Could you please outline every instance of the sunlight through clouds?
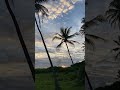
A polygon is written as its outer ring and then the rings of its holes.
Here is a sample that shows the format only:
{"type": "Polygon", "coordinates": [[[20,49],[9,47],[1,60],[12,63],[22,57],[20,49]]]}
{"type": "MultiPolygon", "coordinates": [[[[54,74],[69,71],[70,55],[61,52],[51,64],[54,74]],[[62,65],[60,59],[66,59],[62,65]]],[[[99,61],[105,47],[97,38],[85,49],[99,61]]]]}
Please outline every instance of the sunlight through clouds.
{"type": "Polygon", "coordinates": [[[61,18],[62,16],[62,14],[68,14],[66,13],[74,8],[74,4],[78,2],[79,1],[83,1],[81,0],[61,0],[58,2],[51,2],[53,3],[50,2],[46,4],[47,3],[43,4],[46,8],[47,8],[49,12],[49,17],[48,15],[47,19],[52,19],[52,20],[60,16],[61,18]]]}

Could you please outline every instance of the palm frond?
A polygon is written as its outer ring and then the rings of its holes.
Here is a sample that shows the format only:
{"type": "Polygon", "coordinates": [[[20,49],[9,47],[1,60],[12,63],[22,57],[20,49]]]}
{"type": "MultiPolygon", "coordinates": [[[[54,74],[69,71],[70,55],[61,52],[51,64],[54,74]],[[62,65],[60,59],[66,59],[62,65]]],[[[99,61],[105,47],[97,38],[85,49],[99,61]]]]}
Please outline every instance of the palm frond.
{"type": "Polygon", "coordinates": [[[113,40],[117,45],[120,45],[120,42],[113,40]]]}
{"type": "Polygon", "coordinates": [[[68,40],[71,41],[72,43],[81,44],[79,42],[72,40],[68,40]]]}
{"type": "Polygon", "coordinates": [[[74,43],[71,41],[67,41],[67,43],[75,47],[74,43]]]}
{"type": "Polygon", "coordinates": [[[86,37],[85,38],[85,42],[92,46],[92,47],[94,51],[95,46],[94,42],[90,39],[86,37]]]}
{"type": "Polygon", "coordinates": [[[106,14],[105,14],[108,21],[111,25],[112,26],[115,28],[117,26],[118,26],[120,30],[120,0],[114,0],[110,3],[109,8],[106,12],[106,14]]]}
{"type": "Polygon", "coordinates": [[[64,35],[65,37],[65,30],[62,26],[60,29],[60,32],[63,37],[64,35]]]}
{"type": "Polygon", "coordinates": [[[100,39],[104,41],[107,41],[105,39],[95,35],[90,34],[86,34],[86,36],[88,36],[94,39],[100,39]]]}
{"type": "Polygon", "coordinates": [[[106,19],[103,15],[99,15],[94,18],[88,21],[85,21],[84,18],[82,22],[84,23],[81,28],[81,30],[84,30],[92,26],[97,25],[98,25],[98,22],[105,22],[106,20],[106,19]]]}
{"type": "Polygon", "coordinates": [[[54,36],[52,40],[52,41],[56,39],[58,40],[62,40],[62,38],[58,36],[54,36]]]}
{"type": "Polygon", "coordinates": [[[40,4],[36,3],[35,6],[36,13],[42,12],[41,13],[43,17],[45,16],[48,16],[48,9],[44,6],[40,4]]]}
{"type": "Polygon", "coordinates": [[[71,28],[70,26],[70,28],[68,28],[67,33],[67,35],[69,35],[71,31],[72,26],[71,28]]]}
{"type": "Polygon", "coordinates": [[[111,7],[115,8],[113,7],[119,7],[120,3],[120,0],[114,0],[110,3],[109,8],[111,7]]]}
{"type": "Polygon", "coordinates": [[[115,60],[117,60],[120,55],[120,53],[119,51],[115,57],[115,60]]]}
{"type": "Polygon", "coordinates": [[[60,48],[63,43],[63,41],[60,41],[62,42],[58,45],[57,46],[56,48],[60,48]]]}
{"type": "Polygon", "coordinates": [[[108,9],[110,10],[106,11],[106,17],[108,21],[111,25],[112,27],[113,25],[115,29],[116,24],[117,25],[119,17],[118,18],[119,14],[118,16],[118,10],[112,9],[108,9]]]}
{"type": "Polygon", "coordinates": [[[120,43],[120,36],[118,36],[118,39],[120,43]]]}
{"type": "Polygon", "coordinates": [[[74,33],[74,34],[68,36],[67,38],[69,39],[75,37],[77,34],[78,36],[78,33],[74,33]]]}
{"type": "Polygon", "coordinates": [[[55,33],[55,35],[57,35],[62,38],[63,36],[60,34],[59,33],[55,33]]]}
{"type": "Polygon", "coordinates": [[[79,31],[81,35],[85,35],[85,31],[86,30],[82,29],[79,31]]]}
{"type": "Polygon", "coordinates": [[[120,50],[120,48],[116,47],[118,48],[111,49],[116,52],[116,51],[120,50]]]}

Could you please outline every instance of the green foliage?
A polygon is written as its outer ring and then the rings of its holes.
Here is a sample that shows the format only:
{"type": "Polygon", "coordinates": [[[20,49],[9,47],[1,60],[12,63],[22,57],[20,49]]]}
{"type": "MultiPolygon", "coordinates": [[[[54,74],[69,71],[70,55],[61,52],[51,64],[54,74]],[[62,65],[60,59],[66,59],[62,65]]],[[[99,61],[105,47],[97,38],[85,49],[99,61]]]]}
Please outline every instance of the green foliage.
{"type": "MultiPolygon", "coordinates": [[[[83,61],[84,62],[74,64],[67,68],[58,67],[54,67],[57,72],[57,76],[60,86],[62,89],[63,90],[84,90],[84,70],[85,62],[83,61]]],[[[34,70],[36,71],[36,90],[48,90],[49,87],[49,90],[54,90],[55,87],[54,84],[53,76],[51,72],[51,66],[50,68],[44,69],[38,69],[34,70]]]]}

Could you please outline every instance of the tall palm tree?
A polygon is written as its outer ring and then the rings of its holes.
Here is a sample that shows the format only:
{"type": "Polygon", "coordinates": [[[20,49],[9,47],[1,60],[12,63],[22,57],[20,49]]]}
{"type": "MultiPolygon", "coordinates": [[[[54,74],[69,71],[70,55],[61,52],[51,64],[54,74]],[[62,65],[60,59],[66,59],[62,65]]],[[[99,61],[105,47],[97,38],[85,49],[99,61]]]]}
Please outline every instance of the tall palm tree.
{"type": "Polygon", "coordinates": [[[5,3],[8,10],[10,14],[16,29],[17,34],[19,39],[24,52],[25,56],[27,60],[27,62],[31,71],[34,82],[35,80],[35,75],[34,66],[31,60],[29,53],[25,44],[25,41],[24,40],[21,32],[16,18],[10,6],[9,1],[10,0],[5,0],[5,3]]]}
{"type": "Polygon", "coordinates": [[[47,2],[49,0],[35,0],[35,13],[37,14],[39,22],[39,23],[38,25],[37,19],[35,16],[35,21],[37,28],[39,32],[44,46],[49,60],[53,74],[54,79],[55,83],[55,90],[61,90],[61,88],[58,82],[55,69],[54,68],[51,58],[49,54],[49,52],[47,48],[46,43],[45,43],[43,35],[40,29],[41,29],[41,20],[39,14],[40,12],[42,16],[42,20],[45,16],[48,16],[48,9],[39,3],[43,2],[47,2]]]}
{"type": "Polygon", "coordinates": [[[115,26],[119,26],[119,30],[120,28],[120,0],[114,0],[110,3],[109,8],[106,12],[106,17],[109,22],[111,25],[112,26],[117,27],[115,26]]]}
{"type": "Polygon", "coordinates": [[[49,53],[49,52],[45,43],[44,38],[41,32],[38,24],[36,19],[35,17],[35,22],[37,26],[37,28],[39,32],[43,42],[47,55],[52,69],[53,75],[55,82],[55,90],[61,90],[61,88],[60,87],[57,79],[55,70],[50,56],[49,53]]]}
{"type": "Polygon", "coordinates": [[[115,60],[119,58],[120,54],[120,36],[118,36],[118,41],[114,40],[114,41],[118,46],[117,47],[112,50],[118,53],[117,54],[115,57],[115,60]]]}
{"type": "Polygon", "coordinates": [[[58,33],[57,32],[53,38],[53,40],[58,39],[56,40],[61,40],[60,44],[56,47],[59,48],[61,47],[64,42],[66,46],[68,51],[69,56],[71,60],[72,64],[74,64],[72,57],[70,53],[70,51],[68,45],[69,44],[74,45],[74,43],[80,43],[78,42],[73,40],[69,40],[72,38],[76,36],[77,34],[78,33],[70,34],[71,30],[71,26],[70,28],[62,28],[64,27],[60,28],[60,34],[58,33]]]}
{"type": "MultiPolygon", "coordinates": [[[[105,22],[106,20],[103,15],[99,15],[94,18],[88,21],[85,21],[85,18],[82,19],[82,22],[83,24],[80,30],[80,33],[83,35],[85,35],[85,42],[92,46],[94,50],[95,45],[93,41],[91,40],[93,39],[97,39],[106,40],[96,35],[93,35],[86,32],[87,29],[93,26],[98,25],[98,23],[105,22]]],[[[88,82],[88,83],[90,90],[93,90],[93,88],[88,75],[85,69],[85,76],[88,82]]]]}

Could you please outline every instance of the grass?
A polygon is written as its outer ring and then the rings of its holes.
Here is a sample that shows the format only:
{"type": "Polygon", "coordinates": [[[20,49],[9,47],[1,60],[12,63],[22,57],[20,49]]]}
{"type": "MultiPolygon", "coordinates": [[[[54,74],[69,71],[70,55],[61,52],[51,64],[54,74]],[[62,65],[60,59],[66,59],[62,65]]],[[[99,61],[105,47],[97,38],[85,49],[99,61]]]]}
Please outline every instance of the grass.
{"type": "MultiPolygon", "coordinates": [[[[54,67],[57,72],[57,78],[59,82],[60,86],[62,90],[84,90],[84,62],[80,63],[78,63],[71,66],[72,67],[64,68],[58,67],[54,67]]],[[[36,79],[35,83],[36,87],[36,90],[55,90],[54,87],[55,89],[54,84],[54,80],[51,72],[51,68],[46,68],[48,69],[36,69],[36,79]]]]}

